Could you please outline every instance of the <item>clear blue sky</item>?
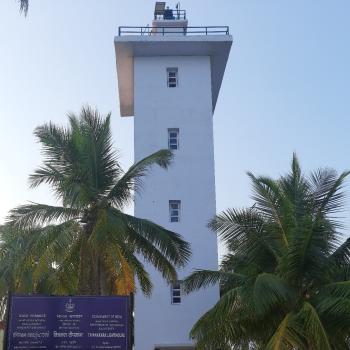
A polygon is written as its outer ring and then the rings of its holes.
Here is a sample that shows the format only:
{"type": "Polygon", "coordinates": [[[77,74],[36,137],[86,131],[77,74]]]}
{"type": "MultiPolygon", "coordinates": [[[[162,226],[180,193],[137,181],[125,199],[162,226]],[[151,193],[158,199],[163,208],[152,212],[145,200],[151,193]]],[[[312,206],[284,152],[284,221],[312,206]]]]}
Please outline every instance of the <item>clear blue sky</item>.
{"type": "MultiPolygon", "coordinates": [[[[326,166],[342,171],[350,168],[350,36],[350,2],[346,0],[329,1],[233,0],[182,0],[182,8],[187,8],[190,25],[228,25],[235,39],[214,117],[216,170],[217,206],[219,211],[229,207],[240,207],[250,204],[250,187],[246,171],[277,176],[288,170],[292,152],[296,151],[305,170],[326,166]]],[[[133,157],[133,118],[119,118],[119,109],[113,39],[119,25],[144,25],[151,22],[154,0],[126,0],[32,0],[28,17],[20,16],[15,0],[0,0],[0,170],[0,223],[9,209],[27,200],[53,202],[48,189],[28,190],[27,176],[41,161],[40,153],[31,131],[38,125],[51,120],[60,124],[66,123],[66,111],[79,111],[82,104],[88,103],[99,108],[101,112],[112,111],[115,143],[121,151],[123,165],[130,165],[133,157]]],[[[350,206],[345,216],[350,230],[350,206]]]]}

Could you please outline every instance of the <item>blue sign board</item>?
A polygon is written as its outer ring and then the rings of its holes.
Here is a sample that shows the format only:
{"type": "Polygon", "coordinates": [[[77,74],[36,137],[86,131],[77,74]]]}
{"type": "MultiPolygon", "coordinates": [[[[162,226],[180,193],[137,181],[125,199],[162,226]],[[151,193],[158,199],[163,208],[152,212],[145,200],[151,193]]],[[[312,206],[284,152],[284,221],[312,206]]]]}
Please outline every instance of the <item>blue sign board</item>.
{"type": "Polygon", "coordinates": [[[7,350],[43,349],[48,350],[61,349],[108,349],[129,350],[129,331],[130,313],[128,297],[104,297],[82,296],[71,297],[13,296],[11,302],[7,344],[7,350]]]}

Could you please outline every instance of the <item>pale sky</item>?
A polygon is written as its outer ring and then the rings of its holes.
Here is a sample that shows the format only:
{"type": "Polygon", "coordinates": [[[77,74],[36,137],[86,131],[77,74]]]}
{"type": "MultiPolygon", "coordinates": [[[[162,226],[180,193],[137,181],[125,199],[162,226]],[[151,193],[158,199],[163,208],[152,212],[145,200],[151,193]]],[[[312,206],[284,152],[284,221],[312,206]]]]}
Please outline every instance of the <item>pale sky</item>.
{"type": "MultiPolygon", "coordinates": [[[[218,211],[231,207],[241,207],[251,204],[251,193],[246,171],[275,177],[288,171],[293,151],[296,151],[305,170],[326,166],[342,171],[350,168],[350,82],[350,2],[346,0],[327,1],[235,0],[186,0],[181,2],[182,8],[187,9],[190,25],[229,25],[234,42],[214,117],[217,206],[218,211]]],[[[0,0],[0,153],[1,158],[0,187],[0,224],[11,208],[28,200],[52,204],[53,200],[48,189],[28,190],[27,177],[42,160],[32,133],[35,127],[50,120],[60,124],[66,123],[66,111],[79,111],[82,105],[88,103],[105,113],[111,110],[115,144],[121,150],[122,162],[126,167],[133,161],[133,118],[120,118],[113,40],[119,25],[145,25],[151,22],[154,4],[154,0],[31,0],[30,9],[27,19],[18,13],[18,4],[13,0],[0,0]]],[[[350,232],[350,205],[344,215],[350,232]]],[[[175,6],[176,1],[168,1],[170,6],[175,6]]]]}

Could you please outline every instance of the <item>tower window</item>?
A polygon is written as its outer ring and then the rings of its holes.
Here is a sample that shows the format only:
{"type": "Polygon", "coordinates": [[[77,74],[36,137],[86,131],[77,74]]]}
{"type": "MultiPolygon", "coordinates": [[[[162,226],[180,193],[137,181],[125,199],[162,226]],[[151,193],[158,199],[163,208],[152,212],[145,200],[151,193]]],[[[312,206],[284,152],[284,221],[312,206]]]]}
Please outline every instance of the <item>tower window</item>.
{"type": "Polygon", "coordinates": [[[177,128],[171,128],[173,129],[168,129],[168,148],[171,150],[177,150],[179,147],[179,129],[177,128]]]}
{"type": "Polygon", "coordinates": [[[178,83],[178,68],[167,68],[167,85],[170,89],[171,88],[177,87],[178,83]]]}
{"type": "Polygon", "coordinates": [[[180,221],[180,217],[181,201],[179,200],[170,200],[169,203],[169,210],[170,222],[178,222],[180,221]]]}
{"type": "Polygon", "coordinates": [[[180,304],[181,302],[181,281],[177,281],[172,285],[171,290],[171,300],[172,304],[180,304]]]}

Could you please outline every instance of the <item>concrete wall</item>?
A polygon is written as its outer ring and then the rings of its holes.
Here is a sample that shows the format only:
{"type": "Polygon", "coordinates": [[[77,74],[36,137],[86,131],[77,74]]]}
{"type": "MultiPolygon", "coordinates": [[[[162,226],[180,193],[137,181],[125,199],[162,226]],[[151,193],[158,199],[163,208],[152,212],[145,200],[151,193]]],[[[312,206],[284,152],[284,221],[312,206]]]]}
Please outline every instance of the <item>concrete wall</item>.
{"type": "MultiPolygon", "coordinates": [[[[135,157],[136,161],[160,149],[168,147],[168,128],[179,128],[180,138],[180,149],[175,151],[174,163],[168,171],[154,168],[146,180],[142,196],[135,199],[135,216],[150,219],[155,222],[181,234],[192,246],[193,254],[191,262],[183,271],[179,271],[179,279],[183,278],[197,268],[216,269],[218,264],[216,235],[207,229],[207,222],[215,213],[215,191],[212,106],[210,56],[177,56],[163,57],[135,57],[134,66],[135,119],[134,123],[135,157]],[[170,223],[168,200],[181,200],[181,223],[170,223]],[[168,88],[166,70],[170,67],[178,67],[178,88],[168,88]]],[[[136,350],[153,350],[156,345],[190,345],[188,334],[193,324],[201,315],[215,304],[219,297],[219,287],[214,287],[182,297],[182,305],[172,305],[171,300],[171,290],[158,273],[148,266],[154,285],[152,298],[147,299],[142,296],[141,292],[137,293],[135,303],[135,340],[136,350]]]]}

